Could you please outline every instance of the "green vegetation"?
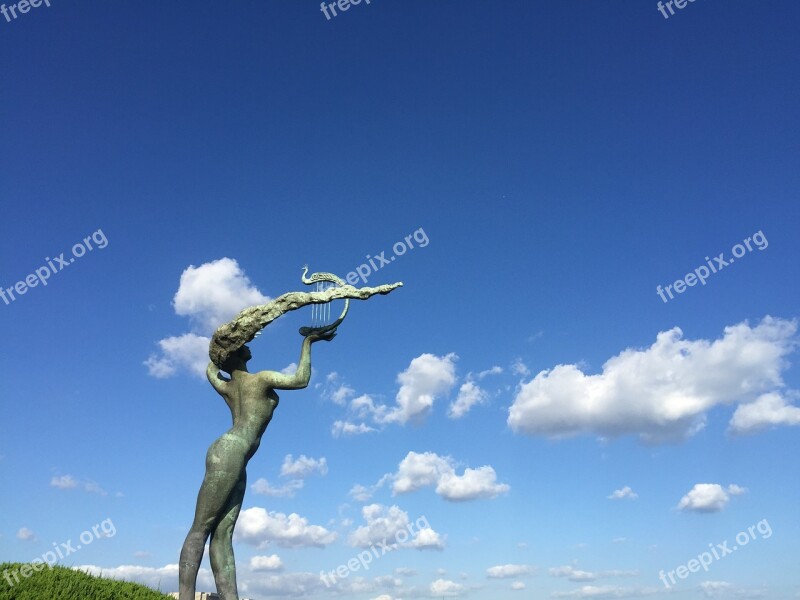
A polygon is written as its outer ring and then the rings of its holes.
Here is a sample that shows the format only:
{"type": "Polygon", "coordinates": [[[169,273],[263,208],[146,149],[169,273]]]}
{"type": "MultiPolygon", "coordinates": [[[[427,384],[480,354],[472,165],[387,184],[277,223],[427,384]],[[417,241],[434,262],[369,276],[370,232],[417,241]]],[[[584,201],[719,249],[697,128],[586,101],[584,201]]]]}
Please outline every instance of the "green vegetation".
{"type": "MultiPolygon", "coordinates": [[[[47,568],[34,572],[28,577],[23,577],[20,571],[25,566],[27,573],[31,566],[18,563],[2,563],[0,567],[0,600],[164,600],[171,597],[138,584],[104,579],[65,567],[56,566],[52,569],[47,568]],[[14,574],[18,575],[19,582],[16,581],[14,574]],[[13,587],[9,584],[9,580],[14,583],[13,587]]],[[[43,565],[35,565],[41,569],[43,565]]]]}

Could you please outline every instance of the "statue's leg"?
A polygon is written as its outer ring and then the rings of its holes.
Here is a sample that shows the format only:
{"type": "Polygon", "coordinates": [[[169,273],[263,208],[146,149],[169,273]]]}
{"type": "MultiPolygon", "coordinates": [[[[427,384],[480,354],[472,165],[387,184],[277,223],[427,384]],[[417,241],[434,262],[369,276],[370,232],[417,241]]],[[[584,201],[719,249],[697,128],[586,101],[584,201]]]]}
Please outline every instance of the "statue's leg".
{"type": "Polygon", "coordinates": [[[224,515],[229,499],[237,485],[246,463],[247,443],[236,436],[225,434],[209,448],[206,461],[206,474],[198,496],[194,521],[182,548],[179,566],[179,600],[194,600],[196,588],[196,580],[207,539],[224,515]]]}
{"type": "Polygon", "coordinates": [[[234,489],[224,510],[224,515],[217,525],[211,535],[210,552],[210,560],[216,583],[217,591],[220,596],[221,600],[239,600],[236,578],[236,570],[232,539],[236,522],[240,512],[246,489],[247,472],[243,471],[241,476],[234,489]]]}

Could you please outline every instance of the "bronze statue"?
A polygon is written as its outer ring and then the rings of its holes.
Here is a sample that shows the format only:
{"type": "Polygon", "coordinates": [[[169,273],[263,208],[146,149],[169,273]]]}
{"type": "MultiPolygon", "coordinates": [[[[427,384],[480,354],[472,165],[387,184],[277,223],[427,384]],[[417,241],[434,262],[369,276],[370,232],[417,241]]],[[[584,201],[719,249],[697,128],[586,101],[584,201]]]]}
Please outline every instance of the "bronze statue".
{"type": "Polygon", "coordinates": [[[331,273],[315,273],[309,279],[306,266],[301,280],[308,285],[316,283],[320,292],[290,292],[267,304],[245,309],[231,322],[217,329],[210,344],[211,361],[207,370],[209,382],[225,401],[231,410],[234,425],[210,446],[206,459],[206,473],[198,495],[194,521],[182,548],[179,566],[179,600],[194,600],[197,575],[207,541],[210,536],[210,559],[218,593],[222,600],[239,600],[232,538],[246,489],[246,466],[257,450],[279,400],[276,390],[304,389],[308,385],[311,373],[311,345],[317,341],[332,341],[349,308],[349,299],[367,299],[376,294],[387,294],[403,284],[398,283],[370,288],[353,288],[331,273]],[[246,363],[253,357],[247,345],[265,326],[286,312],[311,304],[315,306],[315,319],[331,313],[324,309],[333,299],[345,299],[344,311],[333,323],[301,328],[300,332],[304,336],[299,363],[295,373],[288,375],[274,371],[248,372],[246,363]],[[231,376],[224,378],[219,371],[224,371],[231,376]]]}

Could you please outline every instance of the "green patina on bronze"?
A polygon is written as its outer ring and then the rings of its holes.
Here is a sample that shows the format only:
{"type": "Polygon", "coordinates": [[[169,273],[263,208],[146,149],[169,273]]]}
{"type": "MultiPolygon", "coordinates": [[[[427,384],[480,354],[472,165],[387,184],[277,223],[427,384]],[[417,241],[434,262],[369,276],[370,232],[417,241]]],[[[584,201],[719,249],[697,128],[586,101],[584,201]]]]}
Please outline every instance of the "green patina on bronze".
{"type": "Polygon", "coordinates": [[[210,446],[206,458],[206,473],[198,495],[194,521],[182,548],[179,566],[180,600],[194,600],[196,581],[206,542],[210,536],[210,559],[218,593],[222,600],[239,600],[236,581],[236,569],[232,543],[233,531],[238,518],[246,488],[246,466],[257,450],[279,400],[276,390],[293,390],[308,387],[311,371],[311,345],[319,341],[331,341],[336,335],[336,329],[346,314],[348,307],[335,322],[327,326],[302,328],[303,339],[298,367],[293,375],[273,371],[247,372],[247,362],[253,357],[247,344],[268,324],[287,312],[312,304],[323,304],[338,299],[354,299],[365,300],[375,295],[384,295],[403,285],[399,283],[374,287],[354,288],[332,274],[316,273],[307,279],[305,269],[302,281],[307,284],[317,281],[333,282],[338,286],[321,292],[289,292],[266,304],[245,309],[230,322],[218,328],[212,338],[209,350],[210,362],[207,369],[208,380],[225,401],[231,411],[233,426],[210,446]],[[228,373],[230,377],[221,376],[220,371],[228,373]]]}

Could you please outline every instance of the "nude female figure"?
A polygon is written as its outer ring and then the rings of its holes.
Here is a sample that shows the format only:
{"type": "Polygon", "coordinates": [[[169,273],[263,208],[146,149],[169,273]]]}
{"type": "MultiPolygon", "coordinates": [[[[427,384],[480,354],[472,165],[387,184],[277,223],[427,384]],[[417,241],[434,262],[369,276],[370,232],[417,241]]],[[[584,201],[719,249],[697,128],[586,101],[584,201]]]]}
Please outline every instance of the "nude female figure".
{"type": "Polygon", "coordinates": [[[238,518],[246,488],[246,466],[256,451],[279,400],[275,390],[293,390],[308,387],[311,371],[310,347],[315,341],[331,341],[336,335],[335,330],[324,334],[313,333],[304,338],[298,367],[293,376],[271,371],[248,373],[246,364],[252,356],[249,348],[245,345],[231,355],[221,369],[230,374],[230,380],[221,376],[216,365],[212,361],[207,368],[207,376],[212,385],[228,404],[233,418],[233,426],[210,446],[207,454],[205,477],[198,495],[194,521],[182,548],[179,569],[179,600],[194,600],[197,576],[206,543],[210,535],[210,560],[218,592],[222,600],[239,600],[232,540],[235,524],[238,518]]]}

